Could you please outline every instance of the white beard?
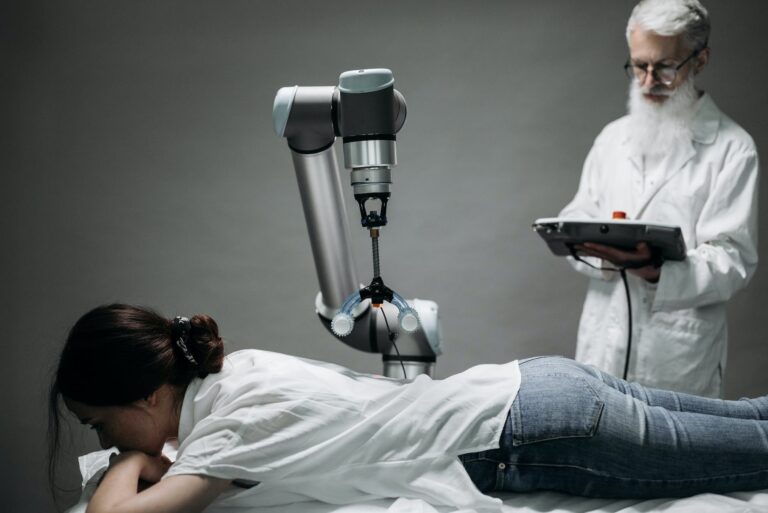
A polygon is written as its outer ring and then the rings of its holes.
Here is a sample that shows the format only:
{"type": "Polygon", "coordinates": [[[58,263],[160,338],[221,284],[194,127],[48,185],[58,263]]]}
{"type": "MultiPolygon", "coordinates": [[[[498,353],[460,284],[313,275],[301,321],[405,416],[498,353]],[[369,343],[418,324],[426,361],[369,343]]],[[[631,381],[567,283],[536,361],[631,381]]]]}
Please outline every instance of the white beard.
{"type": "Polygon", "coordinates": [[[694,86],[693,74],[671,92],[660,86],[648,89],[643,89],[635,79],[631,81],[628,105],[631,133],[630,142],[636,154],[661,156],[669,153],[672,148],[681,144],[689,144],[692,138],[691,122],[695,113],[694,106],[700,96],[694,86]],[[658,104],[644,98],[643,93],[664,94],[669,98],[662,103],[658,104]]]}

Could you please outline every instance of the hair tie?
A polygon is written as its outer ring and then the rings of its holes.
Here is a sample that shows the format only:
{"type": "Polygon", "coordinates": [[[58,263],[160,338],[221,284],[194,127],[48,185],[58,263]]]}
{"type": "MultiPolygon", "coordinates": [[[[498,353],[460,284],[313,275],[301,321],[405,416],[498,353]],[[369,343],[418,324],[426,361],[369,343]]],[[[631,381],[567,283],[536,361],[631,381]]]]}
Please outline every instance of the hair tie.
{"type": "Polygon", "coordinates": [[[191,329],[191,324],[188,318],[180,316],[176,316],[173,321],[171,332],[176,344],[181,350],[185,358],[194,366],[198,366],[197,361],[191,353],[187,346],[188,339],[191,329]]]}

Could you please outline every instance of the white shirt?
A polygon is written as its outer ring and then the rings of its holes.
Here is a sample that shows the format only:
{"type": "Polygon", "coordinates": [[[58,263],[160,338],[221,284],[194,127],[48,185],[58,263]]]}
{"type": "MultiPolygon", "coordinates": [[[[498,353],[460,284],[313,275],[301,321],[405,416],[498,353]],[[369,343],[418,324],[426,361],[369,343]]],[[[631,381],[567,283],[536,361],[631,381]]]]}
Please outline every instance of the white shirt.
{"type": "Polygon", "coordinates": [[[456,456],[462,454],[497,448],[506,417],[521,382],[517,361],[502,365],[481,365],[440,381],[421,375],[409,382],[353,372],[340,366],[265,351],[245,350],[227,356],[222,372],[194,380],[187,388],[181,410],[177,459],[164,477],[181,474],[195,474],[260,483],[252,488],[221,497],[219,505],[269,506],[311,500],[342,504],[387,497],[420,498],[432,504],[479,509],[500,507],[500,501],[479,493],[456,456]]]}
{"type": "MultiPolygon", "coordinates": [[[[757,186],[759,163],[754,143],[746,132],[717,108],[709,95],[704,95],[699,102],[692,126],[693,138],[689,145],[681,145],[659,163],[646,170],[642,156],[632,151],[631,132],[626,116],[608,125],[597,138],[585,162],[578,193],[559,215],[574,218],[610,218],[613,211],[626,211],[629,219],[670,224],[680,226],[688,249],[686,260],[664,262],[658,285],[652,285],[628,273],[633,319],[632,348],[628,378],[651,386],[716,397],[722,394],[722,375],[725,369],[727,344],[726,301],[747,284],[757,267],[757,186]]],[[[591,277],[580,322],[576,358],[618,376],[623,374],[627,341],[627,311],[625,293],[619,274],[596,271],[579,262],[572,261],[576,269],[591,277]]]]}

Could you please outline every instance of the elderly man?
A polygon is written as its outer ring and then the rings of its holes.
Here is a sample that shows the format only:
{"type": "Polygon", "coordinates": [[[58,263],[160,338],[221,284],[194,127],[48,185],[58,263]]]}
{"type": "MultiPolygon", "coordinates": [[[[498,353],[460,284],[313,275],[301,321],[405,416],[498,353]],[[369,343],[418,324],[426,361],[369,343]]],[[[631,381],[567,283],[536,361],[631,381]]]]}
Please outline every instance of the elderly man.
{"type": "Polygon", "coordinates": [[[591,277],[579,327],[576,358],[613,374],[651,386],[715,397],[721,396],[727,346],[726,301],[749,281],[757,266],[757,201],[758,157],[751,136],[719,110],[710,96],[694,87],[695,76],[704,69],[710,59],[708,13],[698,0],[643,0],[634,8],[626,29],[630,57],[624,68],[631,80],[627,115],[607,125],[596,139],[587,158],[577,194],[561,213],[562,217],[607,219],[616,211],[624,211],[629,219],[680,226],[688,249],[685,261],[651,262],[649,247],[641,242],[633,252],[595,244],[585,244],[576,248],[583,261],[571,260],[576,269],[591,277]],[[627,292],[618,273],[604,269],[627,267],[627,292]]]}

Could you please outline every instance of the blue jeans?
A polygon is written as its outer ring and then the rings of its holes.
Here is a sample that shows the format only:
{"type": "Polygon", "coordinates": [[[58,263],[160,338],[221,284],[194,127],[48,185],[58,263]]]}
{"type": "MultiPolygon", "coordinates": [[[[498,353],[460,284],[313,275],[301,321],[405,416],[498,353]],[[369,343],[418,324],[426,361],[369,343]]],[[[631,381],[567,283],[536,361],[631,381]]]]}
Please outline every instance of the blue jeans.
{"type": "Polygon", "coordinates": [[[590,497],[625,498],[675,497],[707,492],[720,493],[768,488],[768,397],[730,401],[706,398],[649,388],[624,381],[586,365],[562,357],[539,357],[521,361],[521,387],[508,415],[498,449],[462,455],[460,459],[477,487],[483,492],[526,492],[538,490],[552,490],[590,497]]]}

